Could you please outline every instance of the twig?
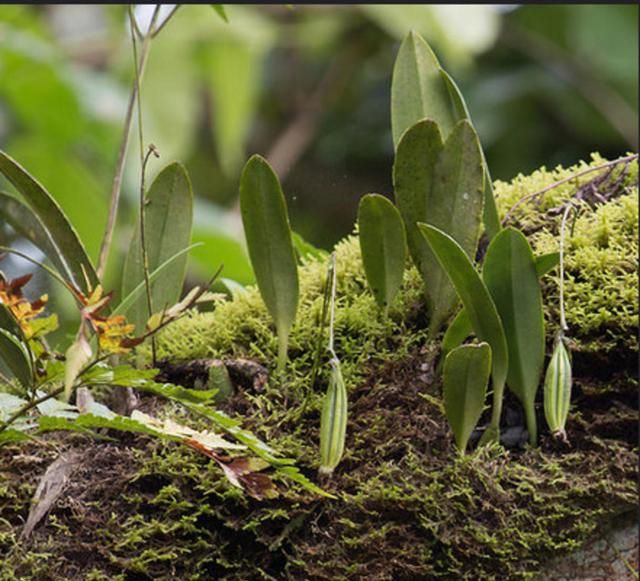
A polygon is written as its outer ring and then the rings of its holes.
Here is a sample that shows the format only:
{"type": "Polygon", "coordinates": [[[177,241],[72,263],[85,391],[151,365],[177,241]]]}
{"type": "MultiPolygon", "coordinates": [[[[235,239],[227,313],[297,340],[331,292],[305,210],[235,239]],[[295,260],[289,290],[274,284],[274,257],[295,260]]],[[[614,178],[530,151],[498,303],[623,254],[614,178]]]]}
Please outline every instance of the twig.
{"type": "Polygon", "coordinates": [[[502,220],[502,225],[505,225],[507,221],[511,218],[516,209],[524,203],[534,198],[542,196],[547,192],[563,184],[578,178],[584,175],[623,163],[627,163],[636,159],[638,159],[638,154],[633,154],[628,156],[622,157],[615,160],[604,163],[594,167],[591,167],[576,173],[566,178],[559,180],[540,190],[522,197],[513,205],[502,220]]]}
{"type": "Polygon", "coordinates": [[[180,7],[180,4],[176,4],[172,10],[156,29],[151,32],[151,38],[155,38],[163,29],[171,19],[180,7]]]}
{"type": "MultiPolygon", "coordinates": [[[[144,37],[140,53],[140,60],[135,62],[136,77],[133,82],[133,86],[129,97],[122,135],[110,197],[110,204],[107,222],[100,249],[96,270],[99,280],[103,277],[109,252],[111,246],[120,197],[124,169],[129,142],[130,130],[133,117],[133,112],[137,96],[139,81],[143,76],[149,53],[151,37],[149,31],[144,37]]],[[[160,5],[157,5],[154,11],[149,29],[152,32],[159,13],[160,5]]],[[[130,20],[132,18],[131,7],[129,7],[130,20]]],[[[131,35],[135,35],[134,29],[131,35]]]]}
{"type": "Polygon", "coordinates": [[[1,432],[9,428],[9,426],[19,418],[42,403],[58,395],[64,391],[64,385],[35,400],[30,401],[15,412],[0,426],[0,432],[1,432]]]}

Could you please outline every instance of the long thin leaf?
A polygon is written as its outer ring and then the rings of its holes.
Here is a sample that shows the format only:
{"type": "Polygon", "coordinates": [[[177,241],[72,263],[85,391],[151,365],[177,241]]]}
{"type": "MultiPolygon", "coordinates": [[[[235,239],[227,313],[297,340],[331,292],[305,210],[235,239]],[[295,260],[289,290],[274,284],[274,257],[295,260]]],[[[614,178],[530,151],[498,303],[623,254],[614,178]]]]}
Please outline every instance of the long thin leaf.
{"type": "Polygon", "coordinates": [[[399,212],[393,204],[385,197],[378,194],[368,194],[361,199],[358,211],[358,221],[360,248],[366,277],[378,306],[385,311],[393,300],[402,283],[406,257],[406,236],[403,222],[399,212]]]}
{"type": "Polygon", "coordinates": [[[242,217],[249,254],[261,295],[276,325],[279,346],[278,355],[278,367],[281,371],[286,365],[288,337],[291,326],[295,318],[298,304],[298,272],[285,200],[278,178],[266,160],[257,154],[249,159],[242,173],[240,184],[240,204],[242,217]]]}
{"type": "Polygon", "coordinates": [[[474,256],[479,235],[483,201],[483,175],[481,151],[477,136],[468,121],[464,120],[457,124],[444,144],[442,142],[437,124],[429,119],[417,123],[404,133],[397,150],[393,171],[394,187],[399,208],[405,222],[411,255],[419,269],[425,283],[425,291],[430,317],[430,333],[435,335],[456,304],[456,293],[447,276],[417,227],[417,222],[428,223],[452,236],[460,245],[468,256],[474,256]]]}
{"type": "Polygon", "coordinates": [[[0,329],[0,357],[9,369],[26,389],[34,383],[33,369],[30,354],[27,347],[14,335],[4,329],[0,329]]]}
{"type": "Polygon", "coordinates": [[[495,304],[502,322],[507,340],[509,363],[507,384],[520,400],[525,410],[530,443],[534,446],[537,439],[537,430],[534,403],[544,361],[544,323],[541,291],[537,273],[534,255],[524,235],[514,228],[505,228],[493,239],[488,248],[483,267],[483,278],[495,304]]]}
{"type": "Polygon", "coordinates": [[[491,370],[491,348],[486,342],[478,345],[466,345],[458,347],[448,354],[444,363],[443,378],[444,404],[446,416],[454,434],[457,446],[461,453],[465,451],[469,438],[483,411],[489,377],[491,370]]]}
{"type": "MultiPolygon", "coordinates": [[[[92,287],[99,283],[97,275],[89,257],[76,231],[65,215],[58,203],[44,187],[38,182],[19,164],[4,152],[0,150],[0,171],[15,187],[43,224],[60,252],[62,259],[73,276],[73,282],[86,292],[90,291],[85,281],[84,270],[92,287]]],[[[60,272],[62,276],[67,277],[68,272],[60,272]]]]}
{"type": "Polygon", "coordinates": [[[31,242],[43,252],[52,263],[60,274],[67,280],[73,280],[73,273],[50,234],[36,213],[27,205],[12,195],[0,192],[0,214],[13,228],[19,234],[31,242]]]}
{"type": "Polygon", "coordinates": [[[490,345],[492,352],[492,373],[493,405],[491,422],[485,433],[484,441],[499,441],[499,427],[504,387],[508,371],[509,360],[504,329],[495,305],[485,284],[465,252],[451,236],[432,226],[425,224],[419,224],[420,229],[455,288],[467,312],[476,336],[490,345]]]}
{"type": "MultiPolygon", "coordinates": [[[[145,284],[143,280],[125,297],[120,302],[113,312],[113,314],[126,314],[133,304],[137,300],[142,296],[145,290],[145,284]]],[[[152,284],[165,269],[172,265],[176,260],[194,248],[203,245],[203,243],[194,243],[181,250],[165,261],[149,274],[149,279],[152,284]]]]}
{"type": "MultiPolygon", "coordinates": [[[[172,163],[161,171],[151,185],[145,199],[145,233],[149,272],[154,271],[189,245],[193,218],[193,196],[190,182],[184,167],[178,163],[172,163]]],[[[173,263],[173,267],[162,271],[151,284],[152,310],[157,312],[176,303],[180,296],[186,272],[187,256],[182,254],[173,263]]],[[[133,292],[144,279],[144,269],[140,239],[139,223],[135,230],[123,270],[122,296],[126,296],[133,292]]],[[[152,313],[148,313],[145,297],[140,295],[128,308],[130,322],[136,325],[137,331],[142,331],[147,320],[152,313]]]]}

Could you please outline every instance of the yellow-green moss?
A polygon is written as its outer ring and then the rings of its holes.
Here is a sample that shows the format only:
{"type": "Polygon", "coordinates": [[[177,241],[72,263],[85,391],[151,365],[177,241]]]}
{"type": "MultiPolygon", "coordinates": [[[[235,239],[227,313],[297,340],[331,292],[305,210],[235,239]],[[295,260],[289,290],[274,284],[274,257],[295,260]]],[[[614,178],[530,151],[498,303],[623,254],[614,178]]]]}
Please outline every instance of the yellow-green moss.
{"type": "MultiPolygon", "coordinates": [[[[326,487],[338,496],[337,500],[312,498],[280,480],[281,498],[257,503],[232,486],[210,460],[186,448],[141,437],[112,443],[80,442],[78,448],[92,446],[91,457],[110,478],[87,473],[72,480],[67,496],[53,509],[53,523],[37,529],[31,546],[22,551],[17,535],[28,510],[27,490],[33,491],[34,480],[23,479],[0,490],[0,503],[14,502],[7,528],[0,527],[0,579],[60,579],[73,573],[73,579],[163,580],[248,579],[388,580],[411,579],[532,579],[548,558],[578,548],[600,524],[615,515],[634,510],[636,502],[637,449],[628,438],[589,430],[600,421],[632,421],[635,412],[625,406],[572,413],[567,428],[574,447],[569,451],[557,449],[547,440],[540,448],[514,452],[495,447],[480,449],[461,459],[454,448],[430,365],[438,346],[427,344],[421,283],[414,268],[407,269],[403,289],[390,310],[390,317],[383,320],[366,286],[356,237],[351,236],[337,245],[338,299],[336,314],[336,350],[342,360],[349,393],[349,420],[345,457],[326,487]],[[79,543],[86,550],[101,551],[86,570],[73,559],[79,543]]],[[[626,276],[637,257],[637,187],[578,220],[567,247],[567,303],[572,334],[584,352],[631,352],[634,346],[637,307],[636,281],[626,276]],[[597,285],[606,285],[606,292],[598,296],[597,285]]],[[[326,263],[310,259],[301,269],[301,303],[290,341],[290,362],[284,375],[272,377],[262,393],[240,392],[233,401],[246,427],[298,462],[304,473],[313,478],[318,466],[319,408],[325,384],[311,385],[309,376],[316,344],[326,263]]],[[[256,289],[249,288],[233,300],[220,302],[212,313],[192,314],[161,333],[159,355],[176,359],[207,357],[252,357],[273,369],[277,348],[274,328],[256,289]]],[[[502,214],[517,199],[581,168],[534,173],[495,187],[502,214]]],[[[557,224],[551,219],[530,237],[537,252],[557,250],[557,224]]],[[[555,278],[549,276],[545,288],[548,322],[557,322],[555,278]]],[[[574,183],[550,192],[540,209],[556,207],[576,189],[574,183]]],[[[520,215],[524,227],[535,225],[539,214],[527,206],[520,215]]],[[[636,183],[633,167],[627,185],[636,183]]]]}
{"type": "MultiPolygon", "coordinates": [[[[605,355],[613,351],[631,354],[637,349],[638,299],[637,259],[638,253],[638,207],[637,162],[627,168],[626,177],[621,185],[625,192],[611,201],[596,208],[584,210],[567,236],[565,297],[570,336],[578,353],[605,355]]],[[[350,236],[337,245],[338,299],[336,314],[336,344],[338,353],[345,365],[345,377],[357,382],[359,368],[368,357],[388,358],[405,354],[408,347],[424,340],[424,334],[411,318],[424,315],[417,312],[421,298],[421,282],[413,265],[406,270],[403,288],[391,309],[389,321],[382,319],[367,289],[356,236],[350,236]],[[390,349],[385,342],[394,337],[390,349]]],[[[162,333],[159,344],[160,356],[182,359],[201,357],[252,357],[271,365],[275,358],[276,338],[271,320],[255,287],[251,287],[233,300],[220,303],[214,312],[190,315],[162,333]]],[[[322,302],[322,286],[326,272],[326,264],[312,259],[300,269],[301,302],[290,340],[291,365],[288,372],[295,377],[304,377],[309,368],[317,337],[317,324],[322,302]]],[[[536,253],[559,251],[559,216],[549,217],[545,212],[562,204],[582,186],[601,173],[589,173],[550,190],[536,203],[523,204],[514,214],[517,224],[524,229],[536,228],[529,238],[536,253]]],[[[570,168],[548,171],[543,168],[528,176],[518,176],[510,183],[496,182],[495,190],[501,216],[519,199],[587,168],[601,165],[604,160],[594,153],[592,164],[581,163],[570,168]]],[[[559,320],[557,271],[546,277],[544,287],[548,339],[552,339],[557,330],[559,320]]],[[[620,169],[613,171],[612,180],[619,174],[620,169]]]]}

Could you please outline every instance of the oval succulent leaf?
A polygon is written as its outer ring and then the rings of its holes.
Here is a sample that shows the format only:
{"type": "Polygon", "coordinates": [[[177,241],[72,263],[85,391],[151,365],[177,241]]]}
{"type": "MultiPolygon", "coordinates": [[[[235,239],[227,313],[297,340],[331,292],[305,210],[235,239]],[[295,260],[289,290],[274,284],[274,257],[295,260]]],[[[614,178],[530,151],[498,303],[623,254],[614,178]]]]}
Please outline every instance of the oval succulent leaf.
{"type": "Polygon", "coordinates": [[[493,239],[488,248],[483,268],[483,278],[499,313],[506,334],[509,362],[507,384],[520,400],[525,410],[530,443],[534,445],[537,439],[537,431],[534,404],[544,361],[544,326],[542,296],[533,253],[524,235],[514,228],[505,228],[493,239]]]}
{"type": "Polygon", "coordinates": [[[33,370],[30,353],[26,345],[20,341],[17,337],[5,329],[0,329],[0,359],[25,388],[32,386],[34,379],[33,370]]]}
{"type": "Polygon", "coordinates": [[[344,451],[347,420],[347,393],[338,358],[332,358],[330,362],[331,370],[329,385],[324,400],[321,417],[320,440],[320,453],[321,459],[319,472],[326,475],[331,474],[340,462],[344,451]]]}
{"type": "Polygon", "coordinates": [[[443,372],[444,406],[447,419],[452,429],[458,449],[464,454],[471,433],[479,420],[483,410],[491,368],[491,348],[486,342],[478,345],[466,345],[458,347],[449,353],[445,360],[443,372]]]}
{"type": "Polygon", "coordinates": [[[546,421],[552,433],[564,435],[566,421],[569,413],[572,381],[572,372],[570,358],[562,338],[558,338],[545,376],[544,391],[544,408],[546,421]]]}
{"type": "Polygon", "coordinates": [[[393,171],[394,186],[398,206],[405,222],[410,253],[425,282],[425,292],[430,315],[430,332],[435,334],[449,315],[456,302],[456,293],[430,247],[422,236],[416,222],[428,223],[447,233],[458,242],[468,256],[474,256],[479,234],[483,202],[483,179],[482,155],[476,133],[467,120],[460,121],[454,128],[446,142],[442,142],[438,125],[430,120],[423,120],[415,124],[403,135],[397,150],[393,171]]]}
{"type": "Polygon", "coordinates": [[[367,194],[360,201],[358,213],[359,240],[363,264],[368,283],[379,307],[386,310],[393,300],[402,283],[406,256],[406,241],[403,221],[398,210],[387,198],[378,194],[367,194]]]}
{"type": "Polygon", "coordinates": [[[391,122],[394,145],[397,149],[402,133],[418,121],[425,118],[430,118],[437,122],[446,137],[459,118],[452,106],[449,91],[442,77],[439,62],[429,46],[420,35],[411,31],[401,44],[394,66],[391,90],[391,122]]]}
{"type": "Polygon", "coordinates": [[[279,341],[278,368],[282,370],[286,362],[289,331],[296,315],[298,300],[298,272],[285,199],[278,178],[266,160],[257,154],[249,159],[242,173],[240,183],[240,206],[250,260],[254,270],[259,290],[268,310],[275,321],[279,341]]]}
{"type": "MultiPolygon", "coordinates": [[[[19,164],[4,152],[0,150],[0,171],[14,186],[45,227],[57,247],[64,262],[73,276],[73,282],[86,292],[90,291],[85,280],[84,271],[92,289],[99,283],[97,275],[89,257],[76,231],[56,201],[46,189],[39,183],[19,164]]],[[[62,275],[68,278],[68,272],[62,271],[62,275]]]]}
{"type": "MultiPolygon", "coordinates": [[[[193,196],[189,179],[184,167],[178,163],[173,163],[164,168],[152,183],[145,197],[145,238],[149,272],[154,271],[189,245],[193,216],[193,196]]],[[[172,268],[162,271],[151,284],[151,294],[153,310],[160,311],[178,302],[186,273],[187,255],[180,255],[173,263],[172,268]]],[[[144,269],[138,220],[131,242],[123,271],[122,296],[127,297],[144,279],[144,269]]],[[[145,296],[139,296],[130,306],[128,312],[128,320],[135,325],[138,332],[142,332],[149,315],[145,296]]]]}
{"type": "Polygon", "coordinates": [[[508,354],[504,330],[495,305],[485,284],[474,268],[468,256],[462,248],[451,236],[432,226],[425,224],[419,224],[420,230],[454,286],[466,310],[473,329],[477,337],[491,346],[492,356],[493,409],[491,423],[486,431],[484,441],[499,441],[499,424],[504,386],[508,370],[508,354]]]}

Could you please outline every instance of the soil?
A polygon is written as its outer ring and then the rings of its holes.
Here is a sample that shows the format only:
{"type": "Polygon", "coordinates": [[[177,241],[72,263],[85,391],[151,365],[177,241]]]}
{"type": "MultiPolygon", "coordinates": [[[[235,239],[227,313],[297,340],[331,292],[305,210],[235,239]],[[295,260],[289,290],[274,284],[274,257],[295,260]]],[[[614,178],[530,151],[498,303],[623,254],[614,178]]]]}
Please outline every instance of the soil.
{"type": "MultiPolygon", "coordinates": [[[[599,505],[599,523],[635,510],[628,488],[638,475],[634,450],[638,443],[637,402],[627,389],[600,391],[577,371],[575,404],[580,413],[572,416],[567,427],[571,442],[561,443],[543,431],[537,451],[525,447],[526,433],[504,453],[488,453],[482,461],[485,473],[473,474],[473,459],[457,469],[468,472],[463,480],[446,484],[453,499],[442,492],[434,475],[454,479],[451,463],[457,454],[440,408],[437,385],[428,353],[418,349],[410,358],[392,363],[372,360],[366,379],[350,395],[350,420],[347,441],[347,454],[332,480],[323,482],[326,490],[340,494],[339,502],[292,494],[259,505],[247,498],[219,507],[220,498],[189,488],[189,482],[158,469],[144,470],[148,458],[168,453],[166,447],[147,437],[108,433],[108,440],[56,434],[44,436],[46,446],[31,444],[0,448],[4,490],[1,496],[0,553],[5,560],[4,579],[117,579],[135,580],[180,578],[279,579],[480,579],[525,577],[556,553],[541,540],[538,555],[526,550],[516,559],[506,558],[496,545],[478,537],[479,531],[512,526],[508,515],[514,511],[529,511],[533,518],[549,518],[555,529],[546,531],[555,544],[569,548],[565,533],[576,534],[584,524],[572,513],[550,516],[549,507],[540,506],[538,496],[566,494],[573,511],[588,511],[591,503],[599,505]],[[63,451],[77,450],[83,456],[64,492],[30,538],[13,545],[8,539],[19,534],[28,515],[30,497],[45,469],[63,451]],[[210,503],[209,511],[200,511],[190,532],[179,526],[172,532],[169,517],[160,528],[158,498],[173,486],[174,494],[198,505],[210,503]],[[536,494],[519,497],[509,487],[509,478],[491,483],[486,477],[515,466],[541,474],[536,494]],[[120,526],[133,516],[135,510],[140,524],[155,522],[158,529],[138,543],[123,541],[120,526]],[[580,490],[574,498],[564,484],[555,489],[543,472],[557,463],[580,490]],[[163,552],[177,550],[188,559],[162,559],[163,552]],[[440,505],[440,513],[431,522],[425,508],[440,505]],[[259,516],[254,532],[240,526],[259,516]],[[215,560],[206,555],[224,538],[226,547],[215,549],[215,560]],[[589,488],[588,482],[597,474],[601,485],[589,488]],[[463,518],[473,523],[466,533],[463,518]],[[139,558],[149,552],[147,566],[139,558]],[[273,516],[260,523],[270,510],[273,516]]],[[[229,413],[247,414],[256,403],[249,390],[240,389],[221,406],[229,413]]],[[[503,429],[524,428],[518,405],[509,396],[505,402],[503,429]]],[[[305,417],[303,438],[317,442],[319,419],[313,411],[305,417]]],[[[291,433],[299,427],[285,420],[273,429],[272,438],[291,433]]],[[[142,396],[141,409],[158,411],[164,404],[154,397],[142,396]]],[[[207,459],[182,451],[199,470],[207,470],[207,459]]],[[[176,519],[184,519],[188,512],[173,508],[176,519]]]]}

